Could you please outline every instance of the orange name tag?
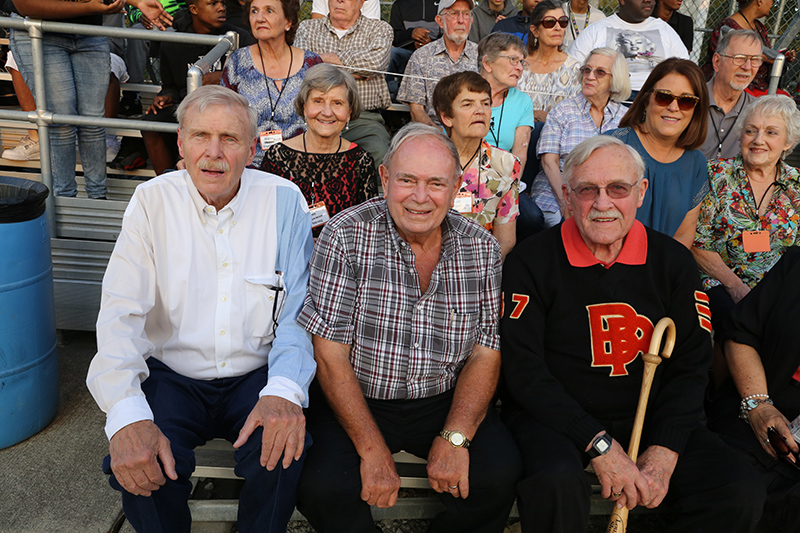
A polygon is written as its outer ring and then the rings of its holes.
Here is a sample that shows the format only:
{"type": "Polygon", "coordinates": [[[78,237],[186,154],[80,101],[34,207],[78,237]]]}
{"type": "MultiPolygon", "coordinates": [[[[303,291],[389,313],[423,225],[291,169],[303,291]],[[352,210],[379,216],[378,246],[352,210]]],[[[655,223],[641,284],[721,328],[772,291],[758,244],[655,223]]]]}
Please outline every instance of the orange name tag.
{"type": "Polygon", "coordinates": [[[749,253],[768,252],[771,248],[769,238],[769,231],[763,230],[759,231],[744,231],[742,235],[744,252],[749,253]]]}
{"type": "Polygon", "coordinates": [[[260,143],[262,150],[266,150],[270,146],[274,144],[278,143],[282,141],[282,130],[267,130],[259,133],[259,137],[260,143]]]}
{"type": "Polygon", "coordinates": [[[311,222],[312,228],[316,228],[322,226],[330,219],[330,215],[324,202],[318,202],[309,206],[310,213],[312,218],[311,222]]]}

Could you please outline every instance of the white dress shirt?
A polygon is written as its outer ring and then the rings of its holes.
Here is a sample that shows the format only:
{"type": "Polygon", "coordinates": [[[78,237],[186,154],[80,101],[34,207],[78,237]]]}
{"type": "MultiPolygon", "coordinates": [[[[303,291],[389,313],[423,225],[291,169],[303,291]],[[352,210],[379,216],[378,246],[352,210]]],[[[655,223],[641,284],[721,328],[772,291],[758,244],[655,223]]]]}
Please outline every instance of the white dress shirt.
{"type": "Polygon", "coordinates": [[[268,364],[268,380],[260,394],[278,396],[303,406],[307,405],[307,390],[315,371],[310,335],[295,323],[305,296],[308,279],[308,264],[313,245],[308,207],[298,188],[288,180],[258,171],[245,169],[237,195],[219,212],[203,200],[186,171],[171,172],[138,186],[124,214],[123,224],[103,281],[102,302],[97,324],[98,352],[90,366],[86,383],[101,409],[107,413],[106,433],[109,439],[125,425],[154,418],[140,387],[149,374],[145,359],[155,357],[176,372],[187,377],[204,380],[241,376],[268,364]],[[273,323],[273,316],[279,317],[277,329],[273,323]]]}

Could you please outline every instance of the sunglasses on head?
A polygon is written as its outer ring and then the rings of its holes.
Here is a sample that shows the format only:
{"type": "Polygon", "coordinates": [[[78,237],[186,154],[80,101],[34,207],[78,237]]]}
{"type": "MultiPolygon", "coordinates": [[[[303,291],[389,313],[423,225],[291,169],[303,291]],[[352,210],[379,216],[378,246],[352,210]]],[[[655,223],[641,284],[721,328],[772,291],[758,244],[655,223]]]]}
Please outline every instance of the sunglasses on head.
{"type": "Polygon", "coordinates": [[[566,28],[569,22],[569,20],[566,16],[562,16],[557,19],[554,17],[546,17],[541,20],[539,24],[546,29],[550,29],[554,27],[558,23],[561,28],[566,28]]]}
{"type": "Polygon", "coordinates": [[[654,90],[653,93],[655,103],[662,107],[668,107],[675,100],[677,100],[679,109],[683,111],[688,111],[694,108],[699,101],[699,97],[691,95],[676,95],[666,90],[654,90]]]}
{"type": "Polygon", "coordinates": [[[788,463],[796,468],[800,469],[800,458],[797,453],[792,452],[787,441],[774,427],[769,427],[767,434],[769,443],[775,452],[788,463]],[[789,460],[789,456],[793,457],[794,461],[789,460]]]}

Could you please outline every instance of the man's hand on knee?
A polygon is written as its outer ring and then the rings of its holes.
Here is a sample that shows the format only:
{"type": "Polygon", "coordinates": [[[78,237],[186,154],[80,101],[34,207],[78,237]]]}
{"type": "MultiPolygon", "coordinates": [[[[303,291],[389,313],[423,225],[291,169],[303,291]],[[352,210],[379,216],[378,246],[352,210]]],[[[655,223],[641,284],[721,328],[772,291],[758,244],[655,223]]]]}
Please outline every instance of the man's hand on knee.
{"type": "Polygon", "coordinates": [[[427,471],[430,484],[435,491],[449,493],[455,497],[467,498],[469,494],[469,465],[470,461],[469,452],[466,448],[454,447],[445,439],[436,437],[429,453],[427,471]]]}
{"type": "Polygon", "coordinates": [[[396,471],[394,460],[391,453],[384,445],[382,450],[378,450],[367,456],[361,458],[360,471],[362,486],[361,499],[371,505],[375,505],[381,508],[393,507],[397,501],[400,484],[400,479],[396,471]]]}
{"type": "Polygon", "coordinates": [[[175,461],[172,454],[169,441],[152,420],[144,420],[136,422],[124,427],[112,436],[109,448],[111,460],[111,467],[117,480],[124,489],[132,494],[148,497],[153,492],[166,483],[165,474],[172,480],[177,480],[177,473],[175,469],[175,461]]]}
{"type": "Polygon", "coordinates": [[[642,505],[651,500],[648,482],[639,470],[637,466],[628,456],[616,440],[612,440],[612,446],[607,454],[593,458],[591,462],[602,488],[602,497],[610,500],[615,503],[618,508],[626,507],[631,510],[637,505],[642,505]]]}
{"type": "Polygon", "coordinates": [[[245,444],[250,436],[259,426],[263,428],[262,447],[260,463],[270,471],[274,469],[283,454],[282,465],[284,469],[288,468],[294,460],[299,460],[303,453],[305,441],[305,419],[301,406],[277,396],[262,396],[248,417],[233,447],[238,448],[245,444]]]}

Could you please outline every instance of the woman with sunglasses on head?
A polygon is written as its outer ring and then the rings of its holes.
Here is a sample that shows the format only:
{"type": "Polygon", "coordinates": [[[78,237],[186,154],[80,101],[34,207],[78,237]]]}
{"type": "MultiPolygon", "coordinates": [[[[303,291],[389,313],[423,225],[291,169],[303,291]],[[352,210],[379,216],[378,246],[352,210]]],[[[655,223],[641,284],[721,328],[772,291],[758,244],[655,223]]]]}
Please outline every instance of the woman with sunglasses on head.
{"type": "Polygon", "coordinates": [[[646,226],[674,237],[689,248],[692,243],[701,203],[709,188],[705,156],[698,149],[704,141],[707,131],[709,97],[705,80],[698,66],[690,60],[670,58],[657,65],[646,80],[631,106],[620,122],[620,128],[606,133],[615,136],[639,152],[646,164],[645,178],[649,179],[649,188],[642,205],[637,211],[636,218],[646,226]]]}
{"type": "Polygon", "coordinates": [[[531,194],[544,215],[546,227],[550,227],[559,223],[567,215],[561,192],[563,183],[561,175],[564,159],[580,142],[601,133],[617,128],[627,109],[621,103],[629,97],[631,92],[629,75],[625,58],[614,49],[605,47],[592,50],[579,71],[581,90],[576,96],[568,98],[557,104],[549,114],[539,139],[537,149],[542,165],[542,171],[538,173],[533,183],[531,194]]]}
{"type": "Polygon", "coordinates": [[[741,130],[739,134],[741,154],[734,158],[709,162],[708,168],[710,191],[702,203],[692,251],[701,270],[705,290],[709,297],[714,329],[717,336],[724,327],[725,319],[734,305],[748,293],[777,262],[788,247],[800,244],[800,231],[798,227],[800,208],[800,172],[782,161],[800,139],[800,113],[790,97],[779,95],[759,97],[746,107],[740,117],[741,130]]]}
{"type": "Polygon", "coordinates": [[[524,71],[517,88],[529,95],[533,103],[535,121],[544,122],[549,111],[558,103],[568,97],[573,96],[580,90],[580,81],[576,74],[580,64],[575,59],[569,56],[562,49],[565,32],[569,22],[560,2],[553,0],[543,0],[534,9],[530,18],[530,35],[528,39],[528,68],[524,71]]]}
{"type": "Polygon", "coordinates": [[[713,401],[707,406],[708,426],[758,470],[767,493],[767,499],[758,531],[781,532],[800,532],[800,474],[797,445],[788,426],[800,415],[800,330],[800,305],[800,247],[790,247],[764,278],[731,312],[722,339],[731,379],[726,380],[716,392],[713,401]]]}
{"type": "Polygon", "coordinates": [[[519,159],[521,167],[525,166],[533,121],[533,111],[530,99],[516,87],[525,66],[525,58],[527,54],[524,43],[514,35],[502,33],[493,33],[482,39],[478,46],[479,74],[490,84],[492,112],[486,141],[491,145],[514,154],[519,159]]]}
{"type": "MultiPolygon", "coordinates": [[[[768,15],[774,3],[774,0],[738,0],[738,11],[718,24],[710,37],[706,62],[702,67],[705,75],[709,80],[714,74],[712,59],[721,35],[721,27],[727,26],[734,30],[739,29],[745,29],[754,31],[760,36],[763,46],[770,48],[771,44],[766,26],[758,19],[768,15]]],[[[767,93],[771,68],[773,61],[765,56],[756,75],[746,90],[755,96],[760,96],[767,93]]],[[[792,62],[796,59],[796,50],[788,50],[784,52],[787,61],[792,62]]],[[[789,94],[778,88],[779,93],[788,95],[789,94]]]]}

